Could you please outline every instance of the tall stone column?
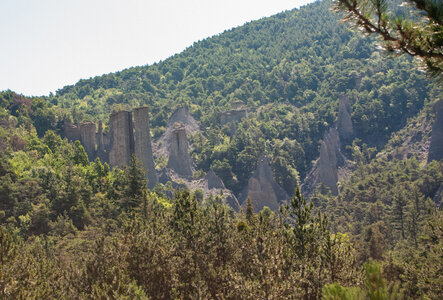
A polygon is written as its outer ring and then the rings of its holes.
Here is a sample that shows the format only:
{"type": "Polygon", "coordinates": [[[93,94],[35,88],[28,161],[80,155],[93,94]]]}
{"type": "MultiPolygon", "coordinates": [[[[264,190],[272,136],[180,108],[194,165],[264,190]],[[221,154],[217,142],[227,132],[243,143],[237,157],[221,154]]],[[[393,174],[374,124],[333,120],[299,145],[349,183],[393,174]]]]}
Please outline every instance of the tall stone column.
{"type": "Polygon", "coordinates": [[[133,145],[132,122],[131,113],[127,111],[121,111],[111,114],[110,119],[110,144],[109,159],[109,163],[112,168],[117,166],[121,168],[129,164],[130,158],[133,151],[133,145]]]}
{"type": "Polygon", "coordinates": [[[144,107],[133,109],[132,116],[133,127],[134,145],[134,152],[138,159],[141,161],[144,168],[147,171],[148,185],[151,189],[158,182],[154,164],[151,141],[149,121],[149,109],[146,107],[144,107]]]}
{"type": "Polygon", "coordinates": [[[170,152],[168,162],[168,167],[172,169],[180,175],[189,177],[193,175],[192,168],[192,161],[188,151],[188,143],[186,134],[186,130],[183,124],[179,122],[175,123],[170,138],[170,152]]]}
{"type": "Polygon", "coordinates": [[[96,127],[95,123],[89,122],[80,125],[80,129],[81,141],[90,161],[91,161],[95,158],[96,144],[96,127]]]}

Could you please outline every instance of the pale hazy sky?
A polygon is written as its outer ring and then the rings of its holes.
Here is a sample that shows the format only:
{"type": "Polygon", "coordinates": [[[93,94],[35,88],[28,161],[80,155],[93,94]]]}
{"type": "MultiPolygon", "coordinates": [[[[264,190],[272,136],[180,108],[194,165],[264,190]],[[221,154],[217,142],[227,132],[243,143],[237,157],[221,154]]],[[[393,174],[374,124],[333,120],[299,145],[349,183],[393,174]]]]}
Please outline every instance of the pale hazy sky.
{"type": "Polygon", "coordinates": [[[117,71],[133,66],[150,64],[157,62],[183,50],[197,41],[251,21],[312,2],[313,0],[227,0],[220,1],[202,0],[11,0],[0,0],[0,90],[10,89],[25,95],[47,95],[66,85],[74,84],[80,79],[117,71]]]}

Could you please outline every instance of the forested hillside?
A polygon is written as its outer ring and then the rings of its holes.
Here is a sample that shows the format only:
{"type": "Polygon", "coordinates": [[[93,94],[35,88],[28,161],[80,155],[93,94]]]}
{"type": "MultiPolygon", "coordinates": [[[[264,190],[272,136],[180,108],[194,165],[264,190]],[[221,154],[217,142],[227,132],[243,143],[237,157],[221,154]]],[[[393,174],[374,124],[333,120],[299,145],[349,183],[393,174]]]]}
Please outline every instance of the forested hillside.
{"type": "MultiPolygon", "coordinates": [[[[24,97],[20,92],[4,91],[0,94],[0,296],[6,299],[195,299],[278,299],[295,298],[318,299],[384,299],[438,299],[443,293],[441,260],[442,256],[443,221],[440,206],[443,190],[443,161],[427,160],[436,117],[435,104],[443,98],[442,84],[425,77],[408,57],[386,58],[378,51],[375,42],[351,31],[330,8],[332,1],[318,1],[307,6],[249,23],[196,43],[184,51],[162,62],[83,80],[46,97],[24,97]],[[198,130],[188,136],[196,181],[212,170],[235,195],[241,195],[262,157],[268,158],[276,182],[292,197],[276,211],[265,208],[258,212],[248,199],[238,211],[226,204],[222,195],[203,196],[201,190],[176,190],[170,182],[147,189],[146,172],[134,155],[127,167],[113,168],[98,158],[91,162],[82,144],[64,137],[64,125],[103,120],[106,133],[111,129],[108,123],[110,112],[144,106],[149,106],[151,133],[156,146],[164,138],[170,117],[177,108],[186,107],[197,122],[198,130]],[[338,146],[343,163],[336,196],[321,185],[306,200],[297,188],[316,164],[328,132],[339,123],[339,98],[347,96],[353,133],[352,140],[342,140],[338,146]],[[222,122],[223,114],[239,103],[248,110],[247,115],[233,124],[222,122]]],[[[157,170],[165,166],[164,157],[156,156],[157,170]]]]}
{"type": "Polygon", "coordinates": [[[273,168],[279,182],[289,194],[293,194],[299,175],[303,179],[311,167],[311,161],[317,158],[320,140],[335,120],[338,109],[338,96],[342,91],[351,97],[353,112],[352,118],[360,139],[371,146],[383,147],[392,132],[404,126],[407,118],[416,115],[426,100],[431,100],[429,94],[432,86],[423,73],[418,72],[411,61],[405,57],[394,60],[387,60],[376,51],[376,46],[371,40],[360,37],[338,22],[339,16],[330,11],[331,1],[319,1],[301,9],[281,13],[275,16],[250,23],[197,43],[183,52],[152,66],[130,68],[124,71],[80,81],[77,85],[61,88],[52,101],[59,107],[71,110],[74,121],[103,119],[106,123],[111,110],[128,105],[134,107],[146,104],[150,107],[152,131],[155,139],[163,133],[169,117],[176,107],[186,106],[204,129],[203,136],[198,139],[193,156],[198,168],[206,172],[211,168],[222,178],[226,186],[237,192],[245,185],[261,154],[269,154],[273,159],[273,168]],[[229,108],[231,101],[242,100],[253,114],[241,124],[235,136],[229,137],[228,130],[220,125],[220,112],[229,108]]]}

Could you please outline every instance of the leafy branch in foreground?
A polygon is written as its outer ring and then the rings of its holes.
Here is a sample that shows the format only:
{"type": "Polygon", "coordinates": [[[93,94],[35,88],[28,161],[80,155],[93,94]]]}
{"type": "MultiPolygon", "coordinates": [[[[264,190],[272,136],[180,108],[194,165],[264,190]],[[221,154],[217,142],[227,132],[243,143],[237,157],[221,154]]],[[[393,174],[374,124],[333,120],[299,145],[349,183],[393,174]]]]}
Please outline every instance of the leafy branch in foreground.
{"type": "Polygon", "coordinates": [[[443,69],[443,3],[439,0],[407,0],[403,2],[396,7],[390,7],[387,0],[335,0],[334,10],[344,13],[343,21],[352,23],[367,34],[378,34],[383,40],[383,48],[389,52],[400,55],[403,54],[408,54],[421,60],[429,73],[434,76],[441,76],[443,69]],[[404,14],[400,6],[410,6],[409,13],[404,14]]]}

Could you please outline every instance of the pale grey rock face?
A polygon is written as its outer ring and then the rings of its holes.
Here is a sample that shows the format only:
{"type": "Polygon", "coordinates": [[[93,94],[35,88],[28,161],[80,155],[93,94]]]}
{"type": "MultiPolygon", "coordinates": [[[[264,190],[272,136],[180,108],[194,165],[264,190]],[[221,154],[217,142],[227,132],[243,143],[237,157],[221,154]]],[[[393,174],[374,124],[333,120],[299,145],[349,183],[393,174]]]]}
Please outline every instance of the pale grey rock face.
{"type": "Polygon", "coordinates": [[[189,148],[188,142],[186,134],[186,130],[184,124],[180,122],[174,124],[174,126],[171,132],[169,143],[169,150],[168,167],[175,171],[179,175],[187,177],[192,177],[193,172],[192,169],[192,160],[190,156],[188,148],[189,148]]]}
{"type": "Polygon", "coordinates": [[[337,195],[338,193],[337,185],[338,179],[338,157],[340,154],[340,149],[339,136],[337,130],[331,128],[326,136],[325,136],[320,148],[320,157],[318,163],[318,172],[319,170],[318,178],[319,182],[323,183],[323,184],[331,189],[332,194],[337,195]]]}
{"type": "Polygon", "coordinates": [[[66,137],[71,140],[80,140],[87,154],[90,161],[98,157],[103,162],[108,162],[111,167],[117,166],[121,168],[128,165],[132,154],[135,154],[140,161],[147,172],[148,184],[151,189],[158,182],[154,164],[151,141],[149,121],[149,110],[147,107],[135,108],[133,112],[125,111],[121,111],[111,114],[109,121],[110,130],[109,135],[104,134],[102,121],[99,122],[98,131],[97,132],[95,123],[89,122],[81,124],[80,128],[69,123],[65,123],[64,130],[66,137]]]}
{"type": "Polygon", "coordinates": [[[352,111],[350,105],[348,96],[341,94],[339,100],[339,109],[337,121],[337,130],[338,128],[340,138],[343,143],[347,144],[351,142],[354,136],[354,131],[351,116],[352,111]]]}
{"type": "Polygon", "coordinates": [[[199,126],[196,120],[190,115],[189,111],[185,107],[181,107],[176,110],[171,116],[168,122],[168,128],[173,128],[174,124],[178,122],[182,123],[186,129],[187,133],[192,133],[199,130],[199,126]]]}
{"type": "Polygon", "coordinates": [[[270,166],[268,158],[264,157],[260,157],[257,167],[248,182],[248,186],[242,194],[243,206],[245,205],[247,198],[250,198],[255,211],[260,211],[266,206],[275,211],[279,209],[280,205],[285,201],[289,199],[289,197],[285,191],[275,181],[272,170],[270,166]]]}
{"type": "Polygon", "coordinates": [[[109,123],[110,125],[110,144],[109,159],[109,163],[112,168],[117,166],[121,168],[129,164],[130,158],[133,151],[133,145],[132,126],[131,113],[127,111],[121,111],[111,114],[109,123]]]}
{"type": "Polygon", "coordinates": [[[328,132],[324,135],[323,140],[320,146],[320,155],[310,172],[306,176],[301,186],[301,190],[304,196],[309,197],[314,192],[315,188],[321,184],[330,190],[333,195],[337,195],[339,193],[337,184],[341,175],[343,178],[343,174],[340,175],[340,170],[345,170],[347,165],[346,159],[342,153],[340,148],[344,145],[352,143],[355,135],[351,117],[352,109],[347,95],[341,94],[339,100],[339,108],[338,115],[335,127],[330,128],[328,132]]]}
{"type": "Polygon", "coordinates": [[[110,160],[108,159],[109,143],[108,138],[104,135],[103,130],[103,124],[101,120],[99,122],[98,131],[96,135],[97,145],[97,149],[96,156],[100,159],[103,164],[103,162],[107,162],[110,160]]]}
{"type": "Polygon", "coordinates": [[[151,142],[149,120],[149,109],[146,107],[142,107],[133,110],[132,115],[133,130],[134,140],[134,152],[137,157],[141,162],[144,168],[147,172],[148,182],[148,187],[154,187],[158,180],[156,174],[153,158],[151,142]]]}
{"type": "Polygon", "coordinates": [[[443,159],[443,100],[441,100],[436,103],[434,107],[435,115],[435,119],[432,128],[431,139],[429,153],[428,157],[428,161],[435,160],[439,161],[439,160],[443,159]]]}
{"type": "Polygon", "coordinates": [[[340,149],[340,140],[338,132],[335,128],[331,128],[324,137],[320,149],[320,154],[319,159],[315,162],[314,166],[305,179],[301,187],[302,194],[309,197],[316,187],[320,184],[322,184],[331,190],[332,195],[338,195],[338,189],[337,185],[339,176],[339,167],[345,165],[346,161],[340,149]]]}
{"type": "Polygon", "coordinates": [[[209,190],[210,189],[224,189],[225,187],[223,182],[215,173],[211,168],[206,175],[205,178],[206,182],[207,181],[209,190]]]}
{"type": "Polygon", "coordinates": [[[73,141],[77,140],[81,140],[80,130],[77,126],[72,124],[68,122],[65,122],[64,125],[64,135],[68,140],[73,141]]]}
{"type": "Polygon", "coordinates": [[[222,126],[226,124],[230,123],[230,134],[232,137],[235,133],[237,126],[236,122],[237,123],[241,121],[242,119],[247,117],[247,109],[245,108],[240,108],[242,107],[235,109],[222,112],[220,116],[220,122],[222,126]]]}
{"type": "Polygon", "coordinates": [[[80,125],[80,129],[81,141],[84,148],[88,156],[89,160],[93,160],[95,158],[96,146],[96,127],[95,123],[89,122],[80,125]]]}
{"type": "Polygon", "coordinates": [[[173,133],[174,129],[174,125],[177,123],[183,124],[184,129],[186,130],[186,134],[191,134],[200,131],[199,126],[196,120],[191,116],[186,108],[183,107],[176,110],[172,115],[168,122],[168,125],[165,132],[155,145],[154,143],[155,154],[158,158],[160,156],[169,157],[171,147],[170,143],[174,140],[173,133]]]}

